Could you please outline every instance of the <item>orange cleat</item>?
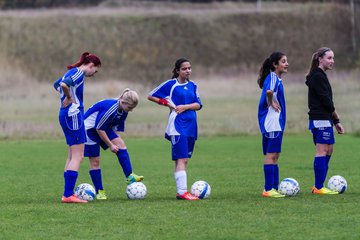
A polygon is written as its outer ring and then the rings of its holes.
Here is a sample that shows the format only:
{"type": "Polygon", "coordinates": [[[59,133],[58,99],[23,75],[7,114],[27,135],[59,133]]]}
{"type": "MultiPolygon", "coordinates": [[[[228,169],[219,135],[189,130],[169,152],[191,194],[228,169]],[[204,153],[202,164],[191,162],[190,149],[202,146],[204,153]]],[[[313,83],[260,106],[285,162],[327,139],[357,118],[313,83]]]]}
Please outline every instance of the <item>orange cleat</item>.
{"type": "Polygon", "coordinates": [[[67,197],[63,196],[61,200],[62,203],[87,203],[87,201],[86,200],[82,200],[77,197],[76,195],[74,195],[67,197]]]}
{"type": "Polygon", "coordinates": [[[179,194],[177,194],[176,198],[180,200],[199,200],[199,198],[193,195],[188,192],[185,192],[185,193],[181,195],[179,194]]]}
{"type": "Polygon", "coordinates": [[[332,195],[339,194],[339,192],[333,191],[325,187],[324,187],[320,189],[318,189],[314,186],[312,189],[312,193],[314,194],[325,195],[332,195]]]}

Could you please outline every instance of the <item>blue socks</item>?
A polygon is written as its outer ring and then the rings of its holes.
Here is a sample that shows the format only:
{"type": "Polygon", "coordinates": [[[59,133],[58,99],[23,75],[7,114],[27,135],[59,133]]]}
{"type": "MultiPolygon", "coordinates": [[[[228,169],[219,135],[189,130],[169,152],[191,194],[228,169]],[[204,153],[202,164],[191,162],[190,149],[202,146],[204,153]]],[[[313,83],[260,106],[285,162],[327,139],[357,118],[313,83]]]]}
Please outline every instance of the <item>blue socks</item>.
{"type": "Polygon", "coordinates": [[[67,170],[64,174],[65,184],[64,195],[65,197],[69,197],[73,195],[74,193],[74,189],[78,175],[78,173],[77,171],[67,170]]]}
{"type": "Polygon", "coordinates": [[[274,184],[273,188],[277,190],[278,190],[279,182],[279,169],[278,164],[274,164],[273,166],[274,170],[274,184]]]}
{"type": "Polygon", "coordinates": [[[314,168],[315,182],[315,186],[318,190],[319,189],[323,188],[327,173],[328,166],[328,162],[327,158],[330,159],[330,156],[329,158],[326,156],[319,156],[314,158],[314,168]]]}
{"type": "Polygon", "coordinates": [[[127,151],[127,149],[120,149],[117,153],[117,155],[119,162],[122,167],[124,173],[127,178],[132,172],[132,168],[129,155],[127,151]]]}
{"type": "Polygon", "coordinates": [[[265,185],[264,187],[265,191],[268,191],[274,188],[274,189],[278,190],[279,182],[279,169],[278,164],[264,164],[264,171],[265,181],[265,185]]]}
{"type": "Polygon", "coordinates": [[[265,183],[264,187],[265,191],[268,191],[272,189],[274,185],[274,165],[270,164],[264,164],[264,169],[265,183]]]}
{"type": "Polygon", "coordinates": [[[94,170],[90,170],[89,173],[91,177],[93,183],[97,194],[99,190],[103,190],[102,179],[101,169],[92,169],[94,170]]]}

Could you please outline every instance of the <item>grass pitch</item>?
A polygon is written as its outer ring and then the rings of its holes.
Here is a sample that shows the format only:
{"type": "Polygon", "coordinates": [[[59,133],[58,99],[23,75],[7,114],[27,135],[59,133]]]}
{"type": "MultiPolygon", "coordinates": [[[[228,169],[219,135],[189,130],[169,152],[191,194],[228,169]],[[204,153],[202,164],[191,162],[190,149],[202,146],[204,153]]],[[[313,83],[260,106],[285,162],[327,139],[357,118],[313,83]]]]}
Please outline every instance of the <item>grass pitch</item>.
{"type": "MultiPolygon", "coordinates": [[[[344,194],[335,196],[317,196],[310,194],[313,180],[312,164],[314,151],[310,134],[305,136],[284,136],[283,152],[280,158],[280,178],[293,177],[300,183],[301,191],[297,197],[282,199],[266,199],[261,197],[263,182],[261,144],[260,136],[218,137],[200,138],[196,146],[195,152],[188,169],[188,185],[197,180],[206,180],[212,187],[211,199],[192,202],[174,200],[176,191],[173,176],[173,164],[170,158],[169,143],[163,139],[138,138],[126,140],[133,165],[134,172],[145,176],[144,182],[148,189],[148,196],[143,200],[127,200],[125,193],[126,186],[122,171],[114,155],[108,151],[102,153],[103,182],[110,198],[106,201],[95,201],[85,205],[61,204],[60,199],[63,189],[63,168],[66,156],[66,147],[63,141],[0,141],[0,181],[2,185],[0,202],[1,206],[0,225],[1,239],[93,239],[270,239],[359,239],[360,212],[359,191],[356,184],[360,182],[359,170],[360,164],[357,150],[360,143],[360,138],[349,136],[336,136],[337,141],[331,162],[328,178],[333,175],[342,175],[348,180],[348,189],[344,194]]],[[[88,172],[88,160],[84,159],[77,184],[91,181],[88,172]]]]}

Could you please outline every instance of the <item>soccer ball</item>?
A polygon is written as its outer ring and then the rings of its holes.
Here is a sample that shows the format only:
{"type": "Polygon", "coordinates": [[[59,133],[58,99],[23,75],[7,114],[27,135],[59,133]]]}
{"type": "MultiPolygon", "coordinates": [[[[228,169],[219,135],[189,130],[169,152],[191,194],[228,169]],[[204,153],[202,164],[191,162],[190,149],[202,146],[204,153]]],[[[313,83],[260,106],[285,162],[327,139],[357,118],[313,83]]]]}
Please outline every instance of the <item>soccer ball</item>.
{"type": "Polygon", "coordinates": [[[129,199],[144,199],[147,194],[147,189],[145,185],[141,182],[136,182],[129,184],[126,189],[126,194],[129,199]]]}
{"type": "Polygon", "coordinates": [[[75,195],[80,199],[88,201],[93,201],[95,198],[96,192],[94,188],[91,184],[85,183],[81,183],[75,190],[75,195]]]}
{"type": "Polygon", "coordinates": [[[347,187],[347,182],[345,178],[339,175],[335,175],[330,178],[327,185],[330,190],[336,191],[340,193],[344,193],[347,187]]]}
{"type": "Polygon", "coordinates": [[[289,196],[294,196],[298,194],[300,190],[300,188],[299,184],[295,179],[291,178],[286,178],[282,180],[279,186],[279,192],[284,195],[289,196]]]}
{"type": "Polygon", "coordinates": [[[211,188],[209,184],[205,181],[199,180],[201,181],[196,181],[191,187],[191,194],[198,197],[200,199],[209,198],[209,197],[211,193],[211,188]]]}

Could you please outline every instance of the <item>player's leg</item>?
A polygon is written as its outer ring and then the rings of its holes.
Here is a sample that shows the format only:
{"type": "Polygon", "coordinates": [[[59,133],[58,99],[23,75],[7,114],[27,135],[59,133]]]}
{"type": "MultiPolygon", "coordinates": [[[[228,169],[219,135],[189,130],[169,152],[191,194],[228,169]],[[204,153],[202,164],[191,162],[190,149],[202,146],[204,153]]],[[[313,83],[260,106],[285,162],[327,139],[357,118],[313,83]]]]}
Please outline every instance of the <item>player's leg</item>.
{"type": "Polygon", "coordinates": [[[120,148],[118,152],[116,154],[119,162],[122,168],[128,184],[135,182],[139,182],[143,180],[144,178],[143,176],[135,175],[137,174],[133,173],[131,161],[125,143],[122,138],[117,135],[115,137],[107,132],[107,134],[109,138],[112,142],[114,144],[120,148]]]}
{"type": "Polygon", "coordinates": [[[74,189],[78,176],[78,170],[83,159],[84,149],[84,145],[83,143],[81,144],[76,144],[69,147],[70,149],[71,154],[70,161],[68,162],[66,171],[64,175],[65,181],[65,186],[64,193],[62,198],[62,202],[65,203],[85,203],[88,201],[81,200],[77,198],[74,194],[74,189]]]}
{"type": "Polygon", "coordinates": [[[330,159],[329,155],[331,155],[333,149],[332,145],[334,142],[333,132],[332,128],[316,128],[312,129],[313,137],[314,142],[316,146],[316,152],[313,163],[314,175],[315,183],[312,189],[312,193],[317,194],[337,194],[337,192],[327,189],[324,185],[328,169],[328,162],[330,159]]]}
{"type": "Polygon", "coordinates": [[[100,164],[100,146],[97,142],[88,141],[85,145],[84,156],[89,158],[90,166],[89,174],[92,180],[96,193],[96,198],[100,200],[105,200],[107,199],[105,189],[104,191],[102,180],[102,174],[100,164]]]}
{"type": "Polygon", "coordinates": [[[187,187],[187,172],[186,172],[188,160],[191,157],[195,142],[194,138],[190,138],[182,136],[171,136],[172,150],[172,158],[175,162],[174,176],[176,184],[177,190],[177,199],[190,200],[196,200],[199,198],[192,195],[188,192],[187,187]]]}
{"type": "Polygon", "coordinates": [[[264,190],[262,194],[265,197],[285,197],[285,195],[279,194],[277,191],[279,183],[279,174],[278,159],[281,151],[282,137],[282,132],[271,132],[263,134],[263,152],[265,156],[263,168],[265,184],[264,185],[264,190]]]}

